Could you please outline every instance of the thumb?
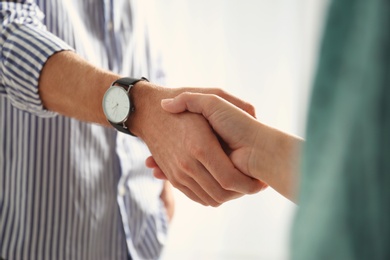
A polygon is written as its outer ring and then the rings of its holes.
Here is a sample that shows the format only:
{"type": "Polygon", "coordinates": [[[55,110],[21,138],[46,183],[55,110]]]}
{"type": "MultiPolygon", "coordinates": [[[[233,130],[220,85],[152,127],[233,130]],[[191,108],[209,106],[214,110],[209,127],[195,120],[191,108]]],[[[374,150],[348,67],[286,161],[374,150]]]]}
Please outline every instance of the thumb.
{"type": "Polygon", "coordinates": [[[186,104],[181,101],[179,101],[177,97],[176,98],[172,98],[164,99],[161,100],[161,104],[162,108],[168,112],[173,113],[180,113],[186,111],[186,104]]]}
{"type": "Polygon", "coordinates": [[[173,113],[180,113],[186,111],[201,114],[208,119],[209,116],[215,112],[216,108],[213,104],[214,103],[215,105],[217,97],[215,95],[196,93],[185,92],[173,98],[161,100],[161,104],[162,108],[168,112],[173,113]]]}

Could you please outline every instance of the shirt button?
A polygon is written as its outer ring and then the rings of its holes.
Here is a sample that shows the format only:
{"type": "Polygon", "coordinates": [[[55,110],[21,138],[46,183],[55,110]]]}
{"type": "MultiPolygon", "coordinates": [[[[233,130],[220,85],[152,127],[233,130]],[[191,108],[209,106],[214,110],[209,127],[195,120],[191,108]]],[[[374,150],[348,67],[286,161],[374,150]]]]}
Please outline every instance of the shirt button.
{"type": "Polygon", "coordinates": [[[120,196],[125,196],[126,192],[126,188],[122,185],[120,187],[119,185],[118,192],[120,196]]]}

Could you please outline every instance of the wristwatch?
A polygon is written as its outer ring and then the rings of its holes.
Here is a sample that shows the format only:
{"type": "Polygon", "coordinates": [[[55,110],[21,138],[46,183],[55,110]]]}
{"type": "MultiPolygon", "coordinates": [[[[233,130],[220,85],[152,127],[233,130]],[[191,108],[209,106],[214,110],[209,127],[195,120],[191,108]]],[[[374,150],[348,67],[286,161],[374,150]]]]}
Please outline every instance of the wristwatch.
{"type": "Polygon", "coordinates": [[[119,131],[130,135],[135,136],[128,128],[126,122],[132,112],[135,110],[134,103],[131,96],[131,90],[134,85],[138,82],[143,80],[148,81],[147,79],[143,77],[139,79],[125,77],[127,78],[121,78],[113,82],[107,90],[104,95],[102,103],[104,113],[109,123],[119,131]]]}

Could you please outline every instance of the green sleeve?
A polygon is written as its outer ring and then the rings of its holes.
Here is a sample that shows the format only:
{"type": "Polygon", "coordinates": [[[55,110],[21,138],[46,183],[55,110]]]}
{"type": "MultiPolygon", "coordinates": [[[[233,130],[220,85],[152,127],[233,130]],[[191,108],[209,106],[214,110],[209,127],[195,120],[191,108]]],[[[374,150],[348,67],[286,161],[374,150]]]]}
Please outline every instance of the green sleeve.
{"type": "Polygon", "coordinates": [[[299,206],[292,231],[291,244],[292,259],[300,260],[341,259],[390,259],[390,0],[335,0],[330,6],[327,23],[324,32],[317,73],[313,88],[308,123],[306,143],[303,153],[300,197],[299,206]]]}

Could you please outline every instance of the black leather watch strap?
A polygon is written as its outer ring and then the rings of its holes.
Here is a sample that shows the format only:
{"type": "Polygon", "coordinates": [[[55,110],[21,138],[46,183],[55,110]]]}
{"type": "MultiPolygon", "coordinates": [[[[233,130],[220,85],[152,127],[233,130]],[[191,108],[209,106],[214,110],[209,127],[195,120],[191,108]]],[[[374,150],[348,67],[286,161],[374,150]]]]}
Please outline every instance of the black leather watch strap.
{"type": "MultiPolygon", "coordinates": [[[[132,88],[137,82],[142,81],[148,81],[148,79],[144,77],[136,79],[136,78],[125,77],[117,80],[112,83],[112,85],[119,85],[123,87],[128,91],[130,100],[130,106],[131,104],[130,110],[130,114],[135,110],[134,103],[132,99],[130,89],[128,88],[132,88]]],[[[135,136],[128,128],[127,126],[122,123],[114,123],[110,121],[109,122],[110,124],[119,131],[130,135],[135,136]]]]}
{"type": "Polygon", "coordinates": [[[124,125],[120,124],[116,124],[110,121],[109,122],[110,124],[119,131],[124,133],[127,134],[134,136],[135,136],[126,126],[126,128],[122,126],[124,125]]]}
{"type": "Polygon", "coordinates": [[[112,85],[114,85],[118,84],[125,87],[131,87],[137,83],[137,82],[142,81],[148,81],[148,79],[144,77],[140,78],[136,78],[124,77],[125,78],[120,78],[112,83],[112,85]]]}

